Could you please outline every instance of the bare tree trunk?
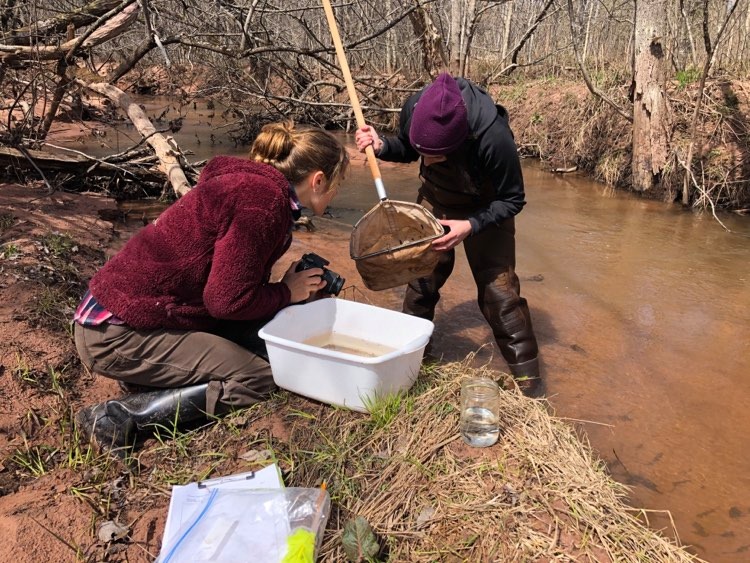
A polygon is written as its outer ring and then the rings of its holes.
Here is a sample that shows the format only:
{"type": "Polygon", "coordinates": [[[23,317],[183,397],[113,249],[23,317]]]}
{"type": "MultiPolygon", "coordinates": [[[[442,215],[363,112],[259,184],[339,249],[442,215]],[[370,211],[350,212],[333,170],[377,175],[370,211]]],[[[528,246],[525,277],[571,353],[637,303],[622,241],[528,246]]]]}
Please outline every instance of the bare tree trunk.
{"type": "Polygon", "coordinates": [[[508,2],[505,8],[504,33],[503,37],[502,54],[501,59],[505,59],[508,54],[509,46],[510,48],[511,32],[511,25],[513,14],[513,10],[514,2],[508,2]]]}
{"type": "Polygon", "coordinates": [[[580,49],[578,48],[577,39],[580,35],[580,26],[575,16],[573,6],[572,0],[568,0],[567,5],[569,22],[571,33],[572,46],[581,75],[587,87],[592,95],[608,104],[610,106],[628,121],[632,122],[633,118],[629,113],[597,88],[593,83],[589,74],[582,60],[580,49]]]}
{"type": "Polygon", "coordinates": [[[248,12],[243,25],[243,33],[239,49],[240,51],[244,51],[248,45],[251,47],[255,46],[254,38],[250,29],[250,24],[259,0],[253,0],[251,5],[248,10],[248,12]]]}
{"type": "Polygon", "coordinates": [[[449,34],[448,51],[450,58],[450,69],[453,74],[459,72],[461,56],[461,41],[462,19],[462,2],[456,1],[450,2],[450,25],[449,34]]]}
{"type": "Polygon", "coordinates": [[[526,44],[531,42],[533,36],[535,31],[540,24],[546,17],[548,12],[555,0],[545,0],[540,10],[532,20],[524,33],[523,33],[518,42],[511,51],[511,61],[495,76],[505,75],[509,75],[513,70],[519,66],[518,59],[519,54],[526,44]]]}
{"type": "Polygon", "coordinates": [[[421,6],[417,9],[409,14],[409,18],[411,22],[416,36],[421,39],[423,54],[423,67],[432,77],[442,69],[447,69],[449,65],[444,46],[443,39],[433,21],[426,7],[421,6]]]}
{"type": "Polygon", "coordinates": [[[178,158],[176,148],[172,146],[166,138],[158,132],[139,105],[133,102],[127,94],[114,86],[104,83],[86,84],[81,82],[81,85],[110,99],[126,113],[135,127],[154,150],[160,162],[160,167],[168,179],[176,194],[182,196],[190,191],[191,186],[182,169],[178,158]]]}
{"type": "Polygon", "coordinates": [[[49,108],[43,122],[39,133],[41,139],[45,139],[50,129],[62,100],[69,81],[66,75],[68,65],[64,57],[58,61],[56,72],[58,78],[58,82],[49,108]]]}
{"type": "Polygon", "coordinates": [[[691,58],[692,66],[695,67],[697,66],[697,59],[695,43],[692,32],[689,19],[685,9],[684,0],[680,0],[679,4],[681,13],[685,24],[687,34],[689,41],[691,52],[691,58]]]}
{"type": "Polygon", "coordinates": [[[476,0],[468,0],[467,8],[465,14],[465,25],[462,31],[462,46],[460,63],[459,68],[459,75],[466,76],[469,70],[469,62],[470,52],[476,29],[477,20],[479,16],[476,9],[476,0]]]}
{"type": "Polygon", "coordinates": [[[590,40],[591,34],[591,24],[596,15],[594,11],[595,6],[598,7],[598,3],[593,0],[589,0],[590,4],[589,11],[587,19],[585,35],[584,42],[582,49],[582,60],[584,64],[586,60],[589,47],[590,40]]]}
{"type": "Polygon", "coordinates": [[[653,190],[660,182],[662,173],[666,164],[669,149],[668,112],[665,88],[666,84],[666,55],[663,43],[665,38],[666,4],[661,0],[637,0],[635,22],[635,52],[633,118],[633,145],[632,180],[633,190],[645,192],[653,190]]]}
{"type": "MultiPolygon", "coordinates": [[[[385,42],[386,46],[385,51],[386,57],[385,64],[386,70],[389,74],[393,72],[395,54],[393,37],[394,37],[393,31],[388,31],[385,35],[385,42]]],[[[386,12],[391,14],[392,4],[392,0],[386,0],[385,4],[386,12]]]]}

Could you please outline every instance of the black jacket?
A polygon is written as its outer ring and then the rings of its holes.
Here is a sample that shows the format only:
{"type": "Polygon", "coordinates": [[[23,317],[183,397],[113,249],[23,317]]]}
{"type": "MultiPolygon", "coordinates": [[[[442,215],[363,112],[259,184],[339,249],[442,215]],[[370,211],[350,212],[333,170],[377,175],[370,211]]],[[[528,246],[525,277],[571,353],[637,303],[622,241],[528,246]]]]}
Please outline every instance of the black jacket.
{"type": "MultiPolygon", "coordinates": [[[[525,204],[524,186],[520,162],[512,132],[509,126],[507,112],[502,106],[496,105],[486,91],[466,79],[456,78],[467,108],[470,132],[469,137],[456,153],[461,153],[461,158],[450,158],[443,166],[450,174],[449,168],[460,167],[469,181],[460,186],[462,201],[448,193],[446,198],[441,198],[441,192],[446,188],[439,182],[428,182],[428,169],[434,178],[441,165],[421,166],[423,182],[422,192],[430,203],[449,209],[453,207],[465,214],[472,225],[472,233],[476,233],[492,224],[497,224],[519,213],[525,204]]],[[[423,93],[424,89],[408,98],[401,111],[398,136],[383,138],[383,145],[377,156],[382,160],[398,162],[414,162],[420,157],[409,141],[409,130],[414,107],[423,93]]]]}

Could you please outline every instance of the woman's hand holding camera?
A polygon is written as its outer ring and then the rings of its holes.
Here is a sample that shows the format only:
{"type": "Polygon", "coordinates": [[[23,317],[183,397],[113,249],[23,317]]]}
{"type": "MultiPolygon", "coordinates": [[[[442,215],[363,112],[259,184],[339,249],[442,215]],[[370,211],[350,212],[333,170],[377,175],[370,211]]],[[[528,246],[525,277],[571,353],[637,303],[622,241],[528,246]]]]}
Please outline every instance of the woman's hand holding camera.
{"type": "Polygon", "coordinates": [[[299,303],[305,301],[312,295],[326,286],[326,281],[321,278],[323,272],[322,268],[313,268],[302,270],[298,272],[295,270],[300,261],[295,261],[288,269],[282,278],[281,282],[286,284],[290,291],[291,295],[291,303],[299,303]]]}

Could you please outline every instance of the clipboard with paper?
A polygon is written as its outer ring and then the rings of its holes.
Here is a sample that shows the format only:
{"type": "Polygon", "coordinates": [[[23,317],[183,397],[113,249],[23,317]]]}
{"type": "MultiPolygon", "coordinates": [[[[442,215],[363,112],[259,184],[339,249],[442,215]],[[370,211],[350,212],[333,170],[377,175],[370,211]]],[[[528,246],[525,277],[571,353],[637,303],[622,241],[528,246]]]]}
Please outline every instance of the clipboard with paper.
{"type": "Polygon", "coordinates": [[[158,563],[200,563],[212,561],[229,563],[250,561],[262,563],[313,563],[330,509],[330,500],[325,489],[299,488],[284,488],[276,466],[272,465],[258,472],[239,474],[174,488],[158,563]]]}

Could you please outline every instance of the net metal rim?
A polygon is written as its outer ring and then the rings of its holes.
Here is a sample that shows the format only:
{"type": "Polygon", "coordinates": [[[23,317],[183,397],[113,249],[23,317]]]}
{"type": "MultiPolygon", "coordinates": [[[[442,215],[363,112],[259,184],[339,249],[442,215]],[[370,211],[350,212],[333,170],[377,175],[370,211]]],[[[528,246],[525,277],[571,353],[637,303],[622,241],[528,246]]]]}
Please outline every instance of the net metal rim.
{"type": "Polygon", "coordinates": [[[375,257],[420,245],[439,238],[445,234],[445,229],[429,211],[418,203],[386,199],[380,202],[361,218],[354,226],[354,231],[370,215],[376,211],[382,204],[393,204],[412,208],[424,212],[428,222],[439,231],[434,234],[414,241],[410,241],[396,246],[382,249],[369,253],[357,257],[350,243],[350,257],[356,261],[375,257]]]}
{"type": "Polygon", "coordinates": [[[383,249],[374,252],[359,256],[355,256],[350,252],[350,257],[354,260],[360,260],[394,252],[400,250],[409,248],[437,239],[445,233],[443,232],[432,236],[396,246],[383,249]]]}

